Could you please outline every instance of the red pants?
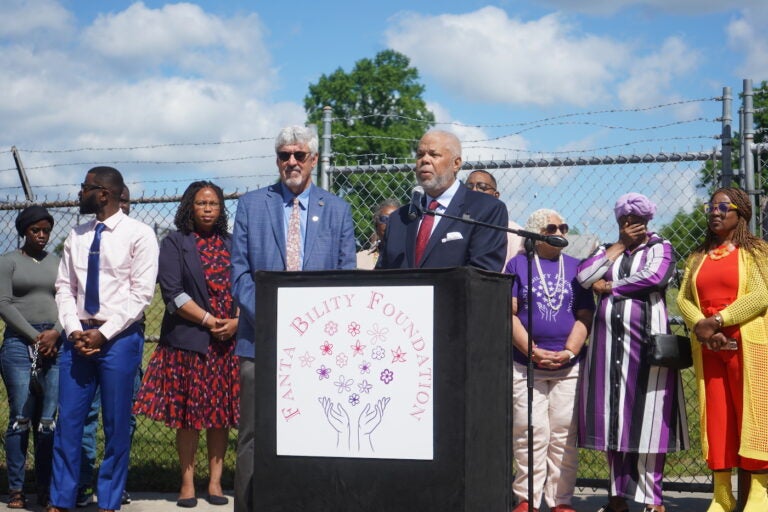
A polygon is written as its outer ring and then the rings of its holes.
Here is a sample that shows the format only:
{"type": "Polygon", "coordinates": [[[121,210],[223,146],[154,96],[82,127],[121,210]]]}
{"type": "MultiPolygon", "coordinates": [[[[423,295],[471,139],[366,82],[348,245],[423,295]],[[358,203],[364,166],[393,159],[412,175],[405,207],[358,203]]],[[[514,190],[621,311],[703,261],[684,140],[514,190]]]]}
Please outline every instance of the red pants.
{"type": "Polygon", "coordinates": [[[712,351],[702,345],[702,356],[704,380],[706,395],[706,425],[707,439],[709,447],[707,461],[709,468],[713,470],[720,470],[738,467],[751,471],[764,470],[768,469],[768,461],[739,457],[740,438],[743,406],[743,378],[741,344],[740,338],[738,351],[712,351]]]}

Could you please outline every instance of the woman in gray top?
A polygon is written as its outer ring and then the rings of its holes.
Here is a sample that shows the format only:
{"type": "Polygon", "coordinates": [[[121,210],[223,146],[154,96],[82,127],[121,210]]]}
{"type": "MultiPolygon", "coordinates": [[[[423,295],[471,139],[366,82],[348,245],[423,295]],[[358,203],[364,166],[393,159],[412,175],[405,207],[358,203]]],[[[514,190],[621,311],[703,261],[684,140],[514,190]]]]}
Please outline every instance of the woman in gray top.
{"type": "Polygon", "coordinates": [[[52,449],[58,393],[58,348],[60,328],[54,297],[55,293],[54,284],[60,258],[45,251],[54,222],[52,217],[44,207],[35,204],[20,212],[16,221],[16,229],[24,241],[22,248],[0,255],[0,316],[6,324],[3,343],[0,349],[0,373],[7,390],[9,406],[9,419],[5,439],[9,493],[8,508],[19,509],[27,507],[23,489],[29,433],[33,433],[35,445],[35,466],[38,502],[42,507],[47,505],[51,471],[52,449]],[[30,377],[32,365],[39,369],[38,386],[30,377]]]}

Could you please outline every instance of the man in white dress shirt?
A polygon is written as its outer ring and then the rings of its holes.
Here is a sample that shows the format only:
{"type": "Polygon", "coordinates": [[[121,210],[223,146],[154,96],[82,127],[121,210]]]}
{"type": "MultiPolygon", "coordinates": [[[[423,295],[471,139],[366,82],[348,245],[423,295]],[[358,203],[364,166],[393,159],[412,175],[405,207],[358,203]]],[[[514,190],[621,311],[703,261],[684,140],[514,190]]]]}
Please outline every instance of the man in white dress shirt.
{"type": "Polygon", "coordinates": [[[120,209],[119,198],[124,186],[122,175],[112,167],[96,167],[88,171],[79,195],[81,214],[95,214],[96,218],[73,229],[65,242],[56,283],[56,301],[65,339],[61,347],[59,417],[54,440],[53,473],[50,497],[53,511],[60,512],[74,508],[78,486],[83,426],[97,386],[101,386],[105,447],[104,458],[100,468],[97,485],[99,512],[119,510],[127,475],[130,446],[129,430],[134,376],[142,359],[144,339],[140,321],[154,294],[159,250],[155,234],[149,226],[125,215],[120,209]]]}

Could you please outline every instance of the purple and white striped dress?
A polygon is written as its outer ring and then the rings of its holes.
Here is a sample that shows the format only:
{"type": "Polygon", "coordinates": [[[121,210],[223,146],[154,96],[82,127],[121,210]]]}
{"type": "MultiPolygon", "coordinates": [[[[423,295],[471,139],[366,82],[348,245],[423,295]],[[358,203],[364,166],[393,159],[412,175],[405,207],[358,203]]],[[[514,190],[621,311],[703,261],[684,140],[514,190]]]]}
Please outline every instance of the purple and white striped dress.
{"type": "Polygon", "coordinates": [[[579,446],[596,450],[644,453],[666,453],[688,448],[688,430],[680,371],[648,365],[642,355],[649,325],[651,334],[669,332],[665,295],[666,287],[674,273],[675,258],[671,244],[654,233],[649,233],[649,243],[640,246],[632,253],[625,251],[612,263],[606,256],[606,247],[602,246],[579,265],[577,280],[586,288],[601,278],[612,283],[612,292],[599,297],[580,387],[579,428],[579,446]]]}

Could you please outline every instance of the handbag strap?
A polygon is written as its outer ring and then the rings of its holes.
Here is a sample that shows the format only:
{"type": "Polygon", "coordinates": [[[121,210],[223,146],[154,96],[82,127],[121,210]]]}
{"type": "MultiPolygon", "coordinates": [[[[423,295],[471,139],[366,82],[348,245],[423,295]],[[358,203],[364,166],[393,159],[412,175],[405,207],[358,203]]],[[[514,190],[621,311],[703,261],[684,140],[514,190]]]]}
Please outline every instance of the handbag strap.
{"type": "Polygon", "coordinates": [[[36,341],[32,353],[31,369],[31,373],[35,373],[36,372],[39,359],[39,341],[36,341]]]}

